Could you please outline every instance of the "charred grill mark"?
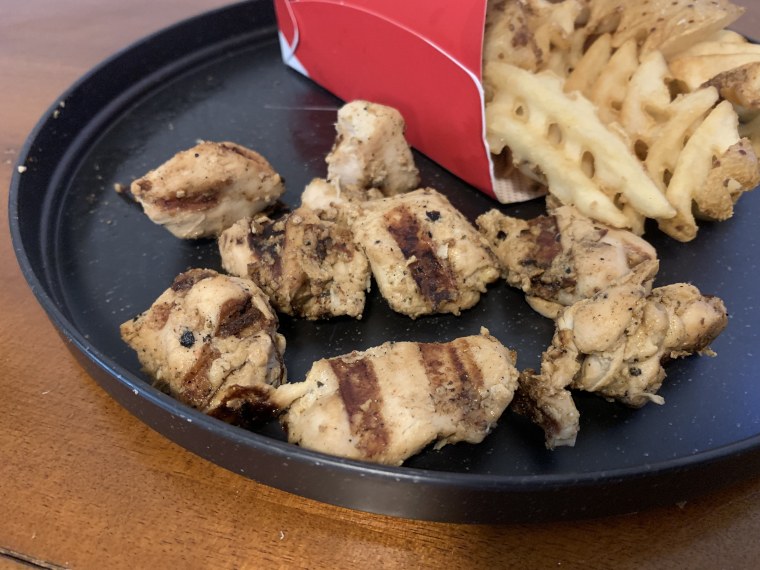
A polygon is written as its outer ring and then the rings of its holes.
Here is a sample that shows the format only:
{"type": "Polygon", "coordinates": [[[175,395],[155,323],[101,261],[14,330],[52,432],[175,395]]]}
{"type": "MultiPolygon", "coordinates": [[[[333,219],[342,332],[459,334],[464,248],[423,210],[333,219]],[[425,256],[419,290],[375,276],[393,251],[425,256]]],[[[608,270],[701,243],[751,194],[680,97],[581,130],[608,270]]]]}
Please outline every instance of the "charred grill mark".
{"type": "Polygon", "coordinates": [[[161,330],[166,324],[174,306],[174,302],[163,302],[163,303],[155,305],[150,309],[146,323],[151,328],[155,330],[161,330]]]}
{"type": "Polygon", "coordinates": [[[555,298],[560,291],[565,290],[572,290],[577,286],[577,281],[573,275],[572,269],[566,268],[564,276],[560,277],[556,275],[549,274],[548,277],[542,272],[530,277],[530,294],[536,296],[546,299],[555,298]]]}
{"type": "Polygon", "coordinates": [[[383,402],[376,374],[371,362],[366,359],[362,359],[352,362],[348,362],[340,358],[336,358],[328,361],[338,381],[339,392],[348,416],[352,434],[358,439],[356,447],[364,453],[368,458],[377,457],[387,448],[389,441],[389,434],[386,428],[382,412],[383,402]]]}
{"type": "Polygon", "coordinates": [[[351,236],[344,232],[337,232],[333,237],[326,230],[324,237],[320,237],[317,241],[316,248],[316,255],[320,263],[327,262],[331,264],[335,262],[329,260],[338,260],[349,261],[353,259],[355,252],[351,244],[351,236]]]}
{"type": "Polygon", "coordinates": [[[261,386],[245,386],[235,385],[225,390],[221,401],[216,408],[208,412],[211,416],[232,424],[247,428],[254,427],[262,422],[268,421],[278,416],[283,411],[271,401],[269,389],[261,386]]]}
{"type": "Polygon", "coordinates": [[[219,203],[222,190],[221,188],[212,188],[204,193],[166,198],[159,198],[154,201],[155,205],[164,210],[175,210],[180,209],[188,211],[201,211],[210,209],[214,207],[219,203]]]}
{"type": "Polygon", "coordinates": [[[255,163],[258,169],[262,169],[271,170],[268,164],[263,157],[254,151],[233,144],[221,143],[219,147],[222,153],[227,152],[236,154],[255,163]]]}
{"type": "Polygon", "coordinates": [[[230,299],[223,304],[220,309],[219,321],[216,333],[217,336],[224,338],[231,336],[238,336],[241,332],[255,323],[261,323],[263,328],[268,323],[262,312],[252,303],[252,297],[247,294],[245,298],[239,299],[230,299]]]}
{"type": "Polygon", "coordinates": [[[286,224],[282,221],[274,222],[268,221],[260,225],[261,229],[257,234],[252,231],[248,234],[248,246],[255,258],[267,265],[270,269],[273,279],[278,279],[282,273],[282,256],[281,254],[286,237],[286,224]]]}
{"type": "Polygon", "coordinates": [[[209,379],[209,372],[214,361],[220,356],[220,352],[209,343],[204,343],[198,355],[197,359],[191,368],[179,382],[179,386],[176,387],[177,396],[181,401],[198,409],[202,409],[213,394],[213,388],[209,379]]]}
{"type": "Polygon", "coordinates": [[[322,263],[327,259],[329,253],[333,246],[333,241],[329,234],[328,235],[322,236],[317,237],[315,247],[315,254],[319,262],[322,263]]]}
{"type": "Polygon", "coordinates": [[[302,228],[302,239],[300,240],[303,244],[302,253],[309,258],[316,260],[319,264],[323,264],[330,254],[333,247],[333,239],[329,230],[326,226],[316,223],[305,222],[298,226],[302,228]]]}
{"type": "Polygon", "coordinates": [[[484,381],[482,370],[472,355],[471,348],[466,341],[462,341],[449,344],[448,350],[460,376],[468,379],[470,385],[476,390],[483,387],[484,381]],[[464,345],[460,350],[459,345],[464,345]]]}
{"type": "Polygon", "coordinates": [[[481,399],[478,391],[484,384],[481,370],[467,349],[462,350],[452,343],[418,343],[423,363],[429,383],[435,412],[462,418],[460,419],[467,424],[481,428],[486,420],[481,404],[481,399]]]}
{"type": "Polygon", "coordinates": [[[213,277],[217,275],[213,270],[192,269],[177,276],[171,285],[171,289],[176,293],[183,293],[195,286],[201,280],[213,277]]]}
{"type": "Polygon", "coordinates": [[[562,251],[562,247],[560,241],[560,233],[555,216],[540,216],[528,222],[530,230],[535,236],[535,245],[531,254],[531,258],[534,259],[539,267],[549,267],[553,261],[562,251]]]}
{"type": "Polygon", "coordinates": [[[422,296],[430,301],[436,310],[445,303],[456,299],[457,293],[457,287],[455,275],[450,265],[436,257],[432,240],[427,233],[423,232],[418,219],[405,207],[400,206],[385,214],[385,220],[388,231],[395,241],[406,259],[415,258],[409,265],[409,270],[422,296]]]}
{"type": "Polygon", "coordinates": [[[536,372],[532,369],[527,369],[520,374],[518,386],[514,394],[510,407],[511,410],[529,419],[544,430],[547,440],[561,433],[563,427],[557,417],[554,417],[538,404],[544,397],[548,397],[550,394],[541,394],[536,372]]]}
{"type": "Polygon", "coordinates": [[[348,260],[352,260],[356,251],[352,243],[353,238],[351,232],[342,227],[336,227],[333,233],[334,237],[331,242],[330,248],[335,252],[339,259],[348,260]]]}
{"type": "Polygon", "coordinates": [[[544,299],[551,299],[555,298],[559,291],[563,289],[563,284],[566,281],[561,282],[557,281],[542,281],[541,275],[531,279],[530,294],[544,299]]]}

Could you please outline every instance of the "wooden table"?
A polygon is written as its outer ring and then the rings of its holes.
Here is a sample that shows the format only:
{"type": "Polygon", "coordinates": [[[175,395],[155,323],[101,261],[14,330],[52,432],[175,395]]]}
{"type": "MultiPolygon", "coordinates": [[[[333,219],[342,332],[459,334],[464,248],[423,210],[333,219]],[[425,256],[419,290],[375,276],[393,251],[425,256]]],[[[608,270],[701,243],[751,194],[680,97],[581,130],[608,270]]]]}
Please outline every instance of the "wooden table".
{"type": "MultiPolygon", "coordinates": [[[[0,221],[0,261],[4,269],[0,299],[0,356],[2,392],[0,399],[0,567],[79,568],[116,568],[415,567],[750,568],[760,559],[760,477],[687,503],[623,517],[579,522],[532,525],[472,526],[416,522],[360,513],[324,505],[260,485],[202,460],[146,427],[115,403],[76,363],[41,310],[18,269],[10,242],[7,223],[7,189],[20,147],[38,118],[69,84],[108,55],[144,35],[190,15],[225,4],[224,0],[81,0],[65,2],[54,0],[0,1],[0,187],[3,191],[0,221]]],[[[760,36],[760,3],[743,0],[749,11],[739,27],[747,34],[760,36]]]]}

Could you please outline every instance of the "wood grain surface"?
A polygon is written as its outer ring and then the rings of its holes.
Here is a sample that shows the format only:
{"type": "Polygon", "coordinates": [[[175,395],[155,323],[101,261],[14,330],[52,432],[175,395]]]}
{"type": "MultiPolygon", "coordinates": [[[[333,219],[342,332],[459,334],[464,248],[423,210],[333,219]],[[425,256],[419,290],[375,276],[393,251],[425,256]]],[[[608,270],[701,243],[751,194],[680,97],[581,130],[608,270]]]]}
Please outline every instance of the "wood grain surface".
{"type": "MultiPolygon", "coordinates": [[[[579,522],[532,525],[472,526],[417,522],[355,512],[310,501],[254,483],[195,456],[145,426],[115,403],[77,364],[33,297],[17,266],[8,231],[6,193],[19,150],[34,124],[61,92],[99,61],[143,36],[183,18],[225,4],[222,0],[25,0],[0,0],[0,187],[2,191],[0,223],[0,264],[4,267],[0,301],[0,567],[79,568],[511,568],[754,568],[760,555],[760,478],[681,504],[626,516],[579,522]]],[[[760,36],[760,1],[742,0],[748,11],[739,27],[746,34],[760,36]]]]}

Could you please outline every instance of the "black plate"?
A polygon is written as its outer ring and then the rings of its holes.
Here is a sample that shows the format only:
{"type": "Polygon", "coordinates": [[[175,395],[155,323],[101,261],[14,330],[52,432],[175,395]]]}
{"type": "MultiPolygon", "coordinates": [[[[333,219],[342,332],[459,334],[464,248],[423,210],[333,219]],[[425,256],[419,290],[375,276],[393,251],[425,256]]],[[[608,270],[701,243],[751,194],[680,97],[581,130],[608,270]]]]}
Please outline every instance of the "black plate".
{"type": "MultiPolygon", "coordinates": [[[[756,372],[760,303],[756,281],[760,252],[755,221],[760,215],[760,192],[743,197],[734,220],[702,227],[698,240],[685,246],[654,232],[648,234],[663,262],[657,285],[686,280],[725,299],[731,314],[728,330],[714,343],[718,358],[693,358],[673,363],[661,392],[667,404],[631,410],[590,395],[577,395],[582,427],[575,447],[548,452],[539,430],[508,410],[497,429],[480,445],[461,444],[423,453],[398,469],[333,458],[288,445],[275,422],[254,433],[230,426],[179,404],[148,385],[134,355],[119,338],[118,325],[149,306],[178,273],[191,267],[220,267],[213,241],[182,242],[151,222],[135,207],[114,192],[114,184],[129,182],[200,139],[234,141],[261,151],[285,177],[291,203],[311,178],[325,175],[324,158],[333,140],[335,113],[340,101],[281,63],[271,3],[248,1],[182,23],[146,39],[100,65],[65,93],[32,133],[19,160],[28,170],[13,177],[10,199],[10,225],[18,260],[30,286],[75,355],[114,398],[147,424],[184,447],[228,469],[271,486],[336,505],[399,516],[461,522],[498,522],[572,518],[628,512],[678,501],[760,472],[760,386],[756,372]]],[[[518,367],[535,367],[552,334],[552,323],[530,311],[519,292],[500,284],[491,288],[480,304],[460,317],[444,316],[412,320],[392,313],[376,295],[371,295],[364,320],[309,323],[283,318],[281,329],[289,341],[286,357],[290,378],[301,379],[313,360],[375,345],[387,340],[448,340],[486,328],[519,354],[518,367]]],[[[419,155],[423,183],[440,189],[471,218],[497,204],[419,155]]],[[[503,208],[512,215],[533,216],[543,209],[541,202],[503,208]]]]}

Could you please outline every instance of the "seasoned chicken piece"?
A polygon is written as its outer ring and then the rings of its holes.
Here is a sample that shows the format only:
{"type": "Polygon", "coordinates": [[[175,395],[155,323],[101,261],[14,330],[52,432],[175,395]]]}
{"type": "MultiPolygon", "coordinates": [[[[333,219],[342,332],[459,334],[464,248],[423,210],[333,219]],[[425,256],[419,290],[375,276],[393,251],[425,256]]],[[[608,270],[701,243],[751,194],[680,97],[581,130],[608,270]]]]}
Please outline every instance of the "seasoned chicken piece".
{"type": "Polygon", "coordinates": [[[543,355],[540,375],[527,370],[521,379],[521,389],[529,402],[527,411],[545,431],[547,447],[573,444],[572,431],[577,432],[577,415],[569,414],[556,414],[558,400],[567,404],[567,396],[561,392],[569,388],[593,392],[611,400],[616,400],[632,407],[640,407],[648,402],[663,403],[663,398],[656,394],[666,375],[663,367],[669,360],[697,353],[710,354],[709,345],[728,324],[724,303],[716,297],[704,296],[690,284],[674,284],[650,290],[651,280],[656,272],[656,261],[647,261],[637,266],[633,272],[608,289],[566,308],[558,317],[552,344],[543,355]]]}
{"type": "Polygon", "coordinates": [[[283,361],[285,338],[276,332],[278,321],[263,292],[250,280],[222,275],[208,269],[192,269],[176,277],[171,286],[153,304],[149,309],[121,326],[120,331],[123,340],[136,351],[141,365],[157,386],[182,402],[208,414],[233,423],[244,423],[267,417],[275,411],[267,399],[270,392],[287,378],[283,361]]]}
{"type": "Polygon", "coordinates": [[[361,245],[369,259],[372,271],[381,293],[393,310],[411,317],[435,313],[458,313],[476,304],[487,285],[499,277],[498,263],[484,239],[459,211],[453,207],[444,196],[432,189],[427,188],[396,196],[365,203],[352,225],[355,241],[361,245]]]}
{"type": "Polygon", "coordinates": [[[345,224],[338,221],[318,217],[315,211],[303,207],[274,220],[262,214],[239,221],[219,236],[219,247],[224,269],[231,274],[249,278],[260,286],[276,309],[286,314],[313,319],[327,318],[342,315],[361,317],[365,302],[365,292],[370,288],[370,273],[368,260],[362,251],[354,245],[351,232],[345,224]]]}
{"type": "Polygon", "coordinates": [[[404,136],[405,124],[401,114],[394,108],[361,100],[357,100],[346,104],[339,110],[336,124],[337,136],[334,146],[326,158],[328,169],[328,180],[338,183],[341,188],[367,189],[374,188],[381,190],[384,195],[389,196],[415,189],[419,183],[419,174],[414,162],[411,150],[404,136]]]}
{"type": "Polygon", "coordinates": [[[580,314],[582,324],[578,329],[582,346],[595,343],[603,351],[615,345],[624,335],[633,310],[650,293],[652,281],[658,269],[658,261],[647,261],[638,265],[633,271],[605,290],[588,299],[579,301],[564,310],[557,319],[552,343],[542,356],[540,374],[527,368],[521,375],[515,411],[529,417],[544,430],[547,449],[574,445],[579,428],[579,414],[568,389],[580,371],[582,364],[582,354],[575,337],[574,319],[580,314]]]}
{"type": "MultiPolygon", "coordinates": [[[[520,374],[518,386],[511,408],[515,412],[527,417],[544,431],[547,449],[553,449],[559,446],[574,446],[579,428],[579,420],[580,416],[571,393],[566,387],[554,385],[528,368],[520,374]]],[[[569,363],[574,366],[574,362],[569,363]]]]}
{"type": "Polygon", "coordinates": [[[657,259],[656,252],[649,243],[629,231],[607,227],[584,216],[572,206],[559,206],[547,215],[528,220],[509,217],[494,209],[479,217],[476,222],[482,233],[487,237],[503,268],[503,276],[510,285],[522,289],[530,306],[539,313],[550,318],[556,318],[563,308],[598,293],[628,274],[640,263],[657,259]]]}
{"type": "Polygon", "coordinates": [[[697,288],[689,284],[680,283],[654,289],[647,299],[635,306],[629,317],[628,327],[615,345],[605,349],[580,337],[577,330],[592,326],[590,322],[579,320],[577,314],[572,324],[576,344],[584,355],[581,368],[572,385],[576,389],[595,392],[607,398],[620,401],[632,407],[640,407],[650,401],[661,404],[665,401],[657,393],[666,375],[662,365],[673,359],[697,353],[713,355],[708,345],[726,328],[728,320],[724,303],[717,297],[702,295],[697,288]]]}
{"type": "Polygon", "coordinates": [[[283,180],[263,157],[254,151],[230,142],[203,142],[187,150],[180,152],[163,164],[132,183],[130,190],[133,196],[142,206],[145,213],[153,222],[164,226],[178,238],[195,238],[216,236],[240,218],[253,215],[276,201],[284,191],[283,180]]]}
{"type": "Polygon", "coordinates": [[[310,449],[338,456],[392,465],[398,465],[434,441],[436,449],[455,442],[480,443],[491,430],[512,398],[517,382],[518,373],[515,367],[515,355],[483,329],[480,335],[465,337],[446,343],[391,342],[368,350],[315,362],[304,382],[281,385],[276,391],[277,406],[290,407],[282,417],[289,441],[310,449]]]}
{"type": "Polygon", "coordinates": [[[301,206],[319,212],[327,212],[329,216],[336,217],[345,221],[351,220],[357,215],[361,203],[371,200],[379,199],[384,197],[380,190],[373,188],[367,190],[354,187],[342,188],[338,183],[315,177],[305,188],[301,198],[301,206]]]}

